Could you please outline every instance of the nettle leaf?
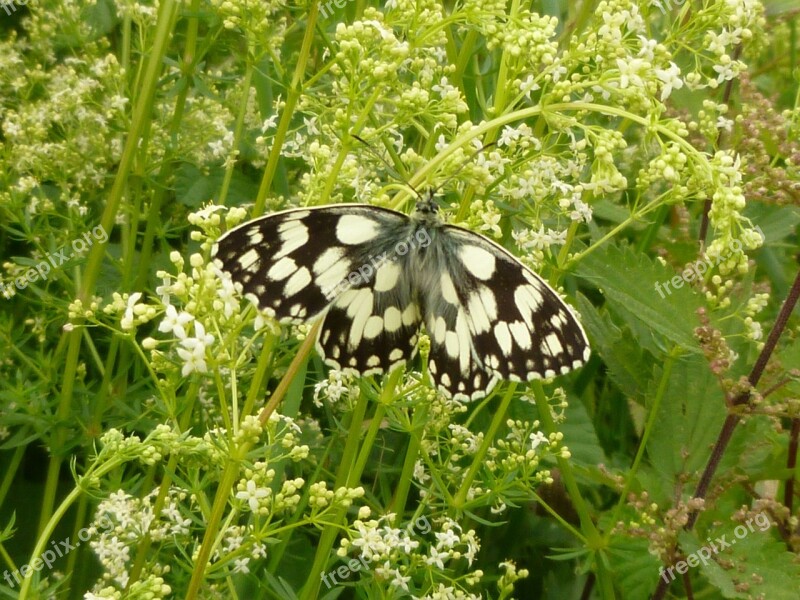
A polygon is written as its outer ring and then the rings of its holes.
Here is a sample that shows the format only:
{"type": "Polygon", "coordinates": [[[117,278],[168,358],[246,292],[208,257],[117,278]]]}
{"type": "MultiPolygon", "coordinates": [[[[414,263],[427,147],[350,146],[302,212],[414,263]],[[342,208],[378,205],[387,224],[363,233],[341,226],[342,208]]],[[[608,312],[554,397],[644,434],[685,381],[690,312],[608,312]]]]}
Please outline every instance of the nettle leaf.
{"type": "Polygon", "coordinates": [[[721,468],[734,468],[744,473],[753,481],[784,479],[791,476],[786,466],[788,434],[776,431],[775,426],[770,417],[755,414],[739,424],[734,432],[728,447],[721,461],[721,468]]]}
{"type": "MultiPolygon", "coordinates": [[[[667,486],[675,482],[677,477],[684,473],[697,473],[705,466],[711,446],[718,436],[727,411],[718,382],[703,359],[694,354],[676,360],[669,375],[654,427],[647,445],[647,452],[652,466],[664,479],[667,486]]],[[[657,369],[648,396],[651,402],[656,396],[660,384],[662,369],[657,369]]]]}
{"type": "MultiPolygon", "coordinates": [[[[800,364],[800,339],[795,339],[780,348],[776,355],[779,362],[787,369],[795,367],[800,364]]],[[[800,378],[795,377],[794,379],[787,381],[784,385],[777,388],[769,397],[786,398],[797,397],[800,393],[800,378]]],[[[765,386],[763,381],[760,387],[765,390],[769,385],[765,386]]]]}
{"type": "MultiPolygon", "coordinates": [[[[205,202],[216,200],[226,172],[221,168],[213,168],[206,172],[189,163],[183,163],[177,170],[175,182],[175,193],[178,200],[184,205],[190,208],[198,208],[205,202]]],[[[236,206],[249,203],[256,197],[258,190],[258,184],[254,182],[238,171],[234,171],[230,184],[228,195],[228,201],[230,205],[236,206]]]]}
{"type": "Polygon", "coordinates": [[[601,357],[607,369],[610,378],[627,397],[641,401],[646,390],[653,368],[653,358],[651,354],[644,352],[642,348],[636,341],[630,329],[626,327],[619,327],[613,320],[608,311],[598,309],[582,295],[578,295],[577,301],[583,325],[591,341],[592,351],[601,357]]]}
{"type": "Polygon", "coordinates": [[[580,263],[577,269],[577,275],[600,289],[606,299],[609,308],[622,317],[637,339],[637,343],[646,348],[653,347],[652,332],[687,350],[700,352],[692,331],[699,324],[696,312],[703,304],[701,297],[690,288],[673,270],[654,261],[644,254],[630,247],[619,247],[609,243],[588,254],[580,263]],[[681,281],[679,289],[671,281],[676,277],[681,281]]]}
{"type": "Polygon", "coordinates": [[[613,536],[608,553],[611,559],[611,568],[614,574],[614,581],[621,591],[620,598],[649,598],[655,589],[658,581],[660,561],[649,552],[647,540],[639,538],[631,538],[619,536],[613,536]]]}
{"type": "MultiPolygon", "coordinates": [[[[727,598],[767,598],[771,600],[795,600],[797,596],[797,583],[800,579],[800,566],[794,560],[794,555],[787,551],[785,545],[752,522],[752,532],[745,525],[733,526],[709,540],[699,540],[694,532],[681,532],[679,538],[686,560],[686,567],[681,567],[694,575],[695,570],[727,598]],[[720,542],[724,535],[724,542],[731,545],[725,549],[720,542]],[[695,566],[691,566],[690,559],[695,566]]],[[[681,576],[676,572],[676,578],[681,576]]]]}
{"type": "Polygon", "coordinates": [[[784,238],[793,234],[800,220],[800,215],[795,207],[778,207],[755,203],[752,207],[748,204],[748,209],[745,214],[756,224],[764,238],[764,246],[776,246],[784,238]]]}

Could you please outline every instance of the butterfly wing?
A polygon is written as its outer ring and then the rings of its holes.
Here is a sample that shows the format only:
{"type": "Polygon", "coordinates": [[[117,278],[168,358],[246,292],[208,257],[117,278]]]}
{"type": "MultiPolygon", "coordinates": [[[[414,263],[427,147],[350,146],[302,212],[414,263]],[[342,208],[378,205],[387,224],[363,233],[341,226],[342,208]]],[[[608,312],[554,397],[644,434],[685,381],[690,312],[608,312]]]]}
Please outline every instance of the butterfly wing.
{"type": "Polygon", "coordinates": [[[434,380],[446,393],[471,399],[483,397],[499,379],[526,381],[563,374],[584,364],[588,359],[590,352],[585,334],[573,311],[548,284],[504,249],[482,236],[456,226],[443,226],[436,249],[425,260],[429,262],[426,270],[440,280],[424,283],[426,325],[432,342],[429,367],[434,380]]]}
{"type": "Polygon", "coordinates": [[[324,319],[318,343],[318,349],[328,364],[338,369],[363,375],[390,371],[412,357],[416,348],[420,317],[419,308],[413,298],[408,272],[401,265],[401,261],[388,260],[377,268],[375,276],[368,285],[343,292],[331,305],[324,319]]]}
{"type": "Polygon", "coordinates": [[[221,270],[229,275],[240,291],[261,309],[265,309],[281,322],[298,323],[325,312],[316,347],[326,363],[339,369],[363,375],[388,371],[409,359],[415,348],[419,323],[419,310],[413,299],[406,257],[396,255],[395,244],[408,236],[411,226],[407,215],[382,208],[358,204],[337,205],[284,211],[247,222],[220,237],[212,251],[221,270]]]}
{"type": "Polygon", "coordinates": [[[404,226],[409,218],[401,213],[372,206],[343,204],[323,207],[292,209],[258,218],[238,226],[220,237],[212,250],[219,268],[230,276],[237,288],[257,306],[270,313],[281,322],[299,323],[319,314],[345,289],[365,284],[358,269],[371,260],[388,232],[404,226]]]}

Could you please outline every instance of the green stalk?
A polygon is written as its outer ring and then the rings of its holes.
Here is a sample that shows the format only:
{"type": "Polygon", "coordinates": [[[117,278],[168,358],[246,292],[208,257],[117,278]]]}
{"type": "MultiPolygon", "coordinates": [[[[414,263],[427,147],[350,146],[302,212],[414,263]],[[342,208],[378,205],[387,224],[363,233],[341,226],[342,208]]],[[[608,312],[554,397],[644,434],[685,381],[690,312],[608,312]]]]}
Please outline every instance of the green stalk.
{"type": "MultiPolygon", "coordinates": [[[[200,550],[196,559],[185,598],[190,599],[197,598],[204,579],[209,560],[219,534],[221,522],[232,490],[239,474],[241,463],[251,448],[252,443],[246,442],[236,448],[231,447],[231,454],[219,483],[207,524],[200,550]]],[[[285,394],[301,366],[307,359],[314,345],[321,321],[317,321],[298,351],[280,383],[259,415],[260,422],[264,424],[285,394]]],[[[251,390],[255,387],[257,392],[259,385],[252,385],[251,390]]],[[[238,401],[234,397],[233,402],[238,401]]]]}
{"type": "MultiPolygon", "coordinates": [[[[174,151],[170,146],[157,176],[148,216],[147,224],[141,246],[141,255],[139,261],[139,269],[133,285],[132,289],[139,290],[143,288],[150,268],[150,258],[156,231],[161,224],[160,211],[165,197],[169,188],[168,179],[173,173],[172,158],[174,151]]],[[[169,128],[169,137],[176,137],[179,133],[190,87],[189,83],[197,61],[197,47],[199,20],[196,16],[189,16],[187,23],[182,69],[185,83],[179,88],[169,128]]],[[[200,0],[192,0],[188,15],[198,15],[200,10],[200,0]]]]}
{"type": "Polygon", "coordinates": [[[500,427],[505,421],[505,417],[516,387],[516,383],[511,383],[502,399],[498,408],[495,412],[491,423],[485,434],[484,438],[473,459],[469,469],[463,480],[462,484],[454,498],[453,508],[458,511],[462,510],[466,501],[467,495],[479,471],[484,465],[484,458],[494,442],[497,433],[500,427]]]}
{"type": "Polygon", "coordinates": [[[231,151],[232,157],[228,162],[224,174],[224,176],[219,195],[219,204],[224,205],[226,201],[236,162],[235,158],[238,154],[238,149],[240,144],[244,126],[244,120],[250,95],[249,92],[254,70],[253,60],[248,52],[244,78],[241,85],[242,95],[234,128],[234,138],[231,151]]]}
{"type": "MultiPolygon", "coordinates": [[[[586,539],[586,546],[593,552],[602,551],[605,546],[605,542],[593,522],[588,506],[579,489],[570,461],[557,454],[555,459],[572,504],[579,516],[582,531],[586,539]]],[[[531,384],[539,414],[539,418],[545,432],[549,435],[559,432],[553,419],[551,409],[546,397],[543,386],[541,381],[535,381],[531,384]]],[[[596,569],[598,582],[602,596],[606,600],[614,598],[614,591],[610,576],[606,572],[606,567],[602,557],[594,561],[596,569]]]]}
{"type": "Polygon", "coordinates": [[[20,445],[15,448],[12,455],[0,485],[0,507],[2,507],[9,489],[10,489],[25,453],[26,445],[20,445]]]}
{"type": "MultiPolygon", "coordinates": [[[[332,548],[340,528],[340,524],[346,513],[346,508],[340,506],[337,510],[331,511],[330,524],[326,525],[322,531],[312,565],[306,583],[299,596],[300,600],[315,600],[318,596],[322,573],[331,557],[332,548]]],[[[358,443],[361,436],[361,430],[368,403],[366,395],[362,393],[351,416],[348,436],[336,477],[335,490],[352,482],[357,482],[361,474],[355,472],[354,466],[357,458],[358,443]]]]}
{"type": "MultiPolygon", "coordinates": [[[[117,173],[100,223],[105,231],[111,231],[124,194],[128,178],[152,109],[154,96],[166,51],[177,14],[178,3],[174,0],[165,0],[160,6],[154,41],[141,88],[142,92],[136,105],[130,129],[117,173]]],[[[82,325],[78,322],[73,330],[64,334],[68,341],[67,356],[65,361],[61,392],[56,414],[58,423],[68,422],[71,412],[72,400],[81,345],[82,325]]],[[[57,491],[58,477],[63,460],[61,453],[66,440],[64,428],[60,428],[56,433],[51,449],[53,453],[49,463],[40,515],[39,534],[44,534],[53,514],[53,508],[57,491]]],[[[98,242],[90,248],[82,283],[77,295],[85,304],[92,296],[102,263],[107,242],[98,242]]]]}
{"type": "Polygon", "coordinates": [[[263,212],[267,196],[271,187],[291,119],[297,102],[302,92],[301,84],[305,76],[305,69],[309,56],[315,32],[315,25],[318,13],[318,0],[312,0],[307,16],[305,33],[290,87],[287,91],[287,98],[278,125],[252,213],[252,217],[260,216],[263,212]]]}
{"type": "MultiPolygon", "coordinates": [[[[163,473],[158,494],[153,505],[153,514],[160,515],[167,499],[169,490],[172,484],[174,474],[178,465],[179,455],[171,454],[163,473]]],[[[130,570],[126,590],[134,583],[138,581],[147,559],[150,555],[150,549],[152,541],[148,530],[138,543],[133,564],[130,570]]],[[[200,388],[199,383],[195,381],[191,385],[186,395],[186,406],[193,406],[200,388]]],[[[191,422],[192,410],[185,410],[180,418],[179,431],[183,432],[187,430],[191,422]]],[[[147,475],[140,488],[144,490],[149,490],[156,473],[156,466],[148,469],[147,475]]]]}
{"type": "MultiPolygon", "coordinates": [[[[72,505],[85,493],[80,481],[63,500],[52,514],[39,535],[27,564],[32,565],[39,560],[48,542],[54,533],[58,524],[72,505]]],[[[123,464],[119,459],[111,459],[95,471],[90,471],[81,479],[88,482],[90,477],[94,480],[99,480],[112,470],[123,464]]],[[[23,578],[19,593],[18,600],[27,600],[33,578],[39,571],[30,567],[23,578]]]]}
{"type": "MultiPolygon", "coordinates": [[[[632,466],[627,472],[625,483],[618,502],[614,509],[610,523],[611,527],[615,526],[620,510],[625,503],[632,484],[644,455],[650,435],[655,427],[655,423],[677,355],[675,349],[666,356],[661,378],[657,392],[649,413],[647,421],[632,466]]],[[[605,535],[606,543],[611,535],[611,529],[605,535]]]]}

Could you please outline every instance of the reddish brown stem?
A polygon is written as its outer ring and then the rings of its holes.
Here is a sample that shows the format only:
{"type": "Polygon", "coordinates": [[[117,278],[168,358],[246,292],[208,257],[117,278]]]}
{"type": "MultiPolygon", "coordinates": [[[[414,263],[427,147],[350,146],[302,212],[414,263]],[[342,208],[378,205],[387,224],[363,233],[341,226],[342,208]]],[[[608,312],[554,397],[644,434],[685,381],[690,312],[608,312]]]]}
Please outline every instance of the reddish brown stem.
{"type": "MultiPolygon", "coordinates": [[[[767,340],[759,356],[748,377],[748,380],[753,389],[757,385],[797,302],[800,297],[800,270],[798,270],[795,280],[783,305],[767,340]]],[[[727,416],[699,482],[694,495],[695,499],[705,499],[710,483],[718,467],[737,424],[740,419],[739,415],[731,413],[727,416]]],[[[653,600],[660,600],[664,598],[669,585],[660,577],[658,585],[653,595],[653,600]]],[[[737,395],[732,402],[733,408],[748,403],[751,393],[749,389],[737,395]]],[[[698,511],[691,511],[684,530],[691,530],[694,526],[698,517],[698,511]]]]}

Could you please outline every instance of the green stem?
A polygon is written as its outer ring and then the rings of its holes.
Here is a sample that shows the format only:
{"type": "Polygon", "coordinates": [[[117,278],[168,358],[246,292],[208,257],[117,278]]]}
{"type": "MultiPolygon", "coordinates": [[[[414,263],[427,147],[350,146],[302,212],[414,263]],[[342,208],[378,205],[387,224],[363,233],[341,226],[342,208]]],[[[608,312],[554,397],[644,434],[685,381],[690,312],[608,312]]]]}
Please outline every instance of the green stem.
{"type": "MultiPolygon", "coordinates": [[[[194,564],[192,575],[185,598],[190,599],[197,598],[204,579],[210,557],[217,540],[221,522],[233,487],[239,474],[241,464],[252,446],[250,442],[244,442],[237,448],[231,448],[231,454],[219,483],[210,514],[206,523],[206,528],[200,550],[194,564]]],[[[268,402],[259,414],[259,421],[264,424],[284,396],[295,376],[308,357],[314,345],[321,321],[317,321],[298,351],[284,376],[268,402]]],[[[256,390],[253,394],[258,393],[259,385],[252,385],[256,390]]],[[[239,401],[234,397],[233,402],[239,401]]]]}
{"type": "Polygon", "coordinates": [[[305,75],[305,69],[309,56],[315,32],[315,25],[318,13],[318,0],[312,0],[307,16],[305,33],[290,86],[287,92],[287,98],[278,125],[254,206],[252,217],[260,216],[263,212],[267,196],[271,187],[291,119],[293,115],[295,106],[302,92],[301,85],[305,75]]]}
{"type": "MultiPolygon", "coordinates": [[[[300,594],[300,600],[312,600],[318,597],[322,574],[331,557],[332,548],[340,529],[340,524],[346,513],[346,508],[340,507],[336,510],[331,512],[330,523],[322,530],[313,562],[305,585],[300,594]]],[[[358,443],[361,436],[361,430],[368,403],[366,395],[362,393],[351,416],[348,437],[337,473],[335,485],[335,489],[357,482],[360,478],[361,473],[355,471],[354,467],[357,457],[358,443]]]]}
{"type": "MultiPolygon", "coordinates": [[[[483,123],[460,135],[416,172],[408,184],[413,188],[417,188],[426,180],[429,174],[439,168],[454,152],[470,143],[473,139],[482,137],[489,132],[506,124],[548,113],[565,112],[593,112],[609,116],[631,120],[678,144],[686,154],[694,158],[698,166],[704,169],[708,177],[713,175],[707,158],[682,137],[663,125],[620,108],[582,101],[575,101],[533,106],[503,114],[483,123]]],[[[403,189],[394,197],[393,204],[399,206],[410,196],[410,191],[403,189]]]]}
{"type": "MultiPolygon", "coordinates": [[[[142,137],[152,110],[155,92],[177,12],[178,4],[175,0],[165,0],[160,6],[154,40],[132,121],[117,173],[101,219],[101,225],[107,233],[112,230],[134,161],[141,145],[146,146],[142,137]]],[[[68,346],[60,397],[56,413],[58,424],[67,422],[71,413],[73,393],[80,350],[83,325],[78,323],[71,332],[64,333],[68,340],[68,346]]],[[[39,534],[43,534],[47,523],[51,520],[57,489],[58,477],[63,459],[62,453],[66,435],[65,429],[61,426],[56,433],[51,448],[52,456],[49,463],[40,516],[39,534]]],[[[89,252],[82,282],[77,295],[86,306],[93,293],[105,252],[107,241],[94,243],[89,252]]]]}
{"type": "Polygon", "coordinates": [[[226,201],[236,163],[235,159],[238,154],[244,127],[244,121],[250,96],[249,92],[254,71],[253,62],[248,52],[244,78],[241,85],[242,96],[240,100],[236,122],[234,128],[234,138],[231,151],[231,157],[227,162],[219,195],[218,203],[224,205],[226,201]]]}
{"type": "Polygon", "coordinates": [[[0,485],[0,508],[2,508],[7,494],[14,480],[14,479],[25,453],[26,445],[20,445],[15,448],[7,467],[1,484],[0,485]]]}
{"type": "MultiPolygon", "coordinates": [[[[52,514],[39,535],[27,564],[32,565],[39,560],[48,542],[51,538],[58,524],[75,501],[79,499],[84,492],[80,481],[62,501],[52,514]]],[[[85,474],[82,481],[100,480],[108,473],[123,464],[121,460],[113,459],[105,463],[95,471],[85,474]]],[[[31,567],[24,576],[21,585],[18,600],[25,600],[28,596],[34,575],[39,572],[31,567]]]]}
{"type": "Polygon", "coordinates": [[[463,509],[469,491],[480,469],[484,467],[484,458],[491,447],[494,443],[496,435],[501,425],[505,422],[506,414],[516,388],[516,384],[512,382],[509,386],[499,405],[485,434],[481,445],[473,458],[469,469],[464,477],[462,484],[454,498],[453,504],[453,508],[459,511],[463,509]]]}
{"type": "MultiPolygon", "coordinates": [[[[572,504],[579,516],[582,531],[586,538],[586,545],[592,552],[598,552],[603,550],[605,543],[593,521],[588,506],[581,493],[570,461],[557,453],[555,459],[572,504]]],[[[535,381],[531,384],[539,414],[539,418],[544,430],[549,436],[558,432],[541,381],[535,381]]],[[[594,561],[600,590],[604,599],[614,598],[613,586],[610,577],[606,572],[605,561],[601,557],[594,561]]]]}
{"type": "Polygon", "coordinates": [[[625,483],[618,502],[614,509],[610,523],[610,527],[605,537],[606,541],[610,538],[611,532],[617,521],[618,515],[625,502],[645,452],[649,438],[655,426],[655,422],[658,415],[661,403],[665,394],[671,373],[677,355],[674,350],[666,356],[659,386],[655,398],[651,407],[638,449],[631,468],[627,473],[625,483]]]}

